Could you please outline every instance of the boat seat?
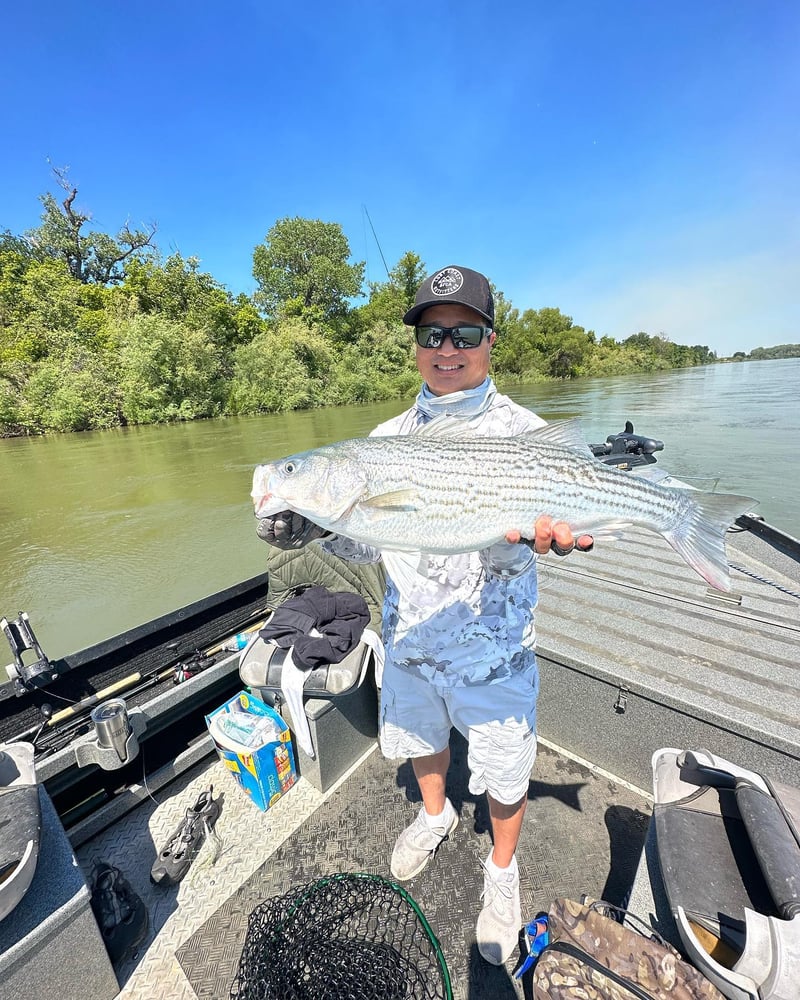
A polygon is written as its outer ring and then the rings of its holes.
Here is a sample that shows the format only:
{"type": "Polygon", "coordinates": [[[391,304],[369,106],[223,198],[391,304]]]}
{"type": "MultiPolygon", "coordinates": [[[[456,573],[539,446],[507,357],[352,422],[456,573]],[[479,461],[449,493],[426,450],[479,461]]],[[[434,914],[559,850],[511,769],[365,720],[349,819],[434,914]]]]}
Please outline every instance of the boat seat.
{"type": "Polygon", "coordinates": [[[242,652],[239,672],[242,680],[262,701],[274,706],[291,728],[298,773],[321,792],[326,792],[375,743],[378,716],[377,693],[371,668],[373,661],[372,650],[362,640],[339,664],[328,664],[309,670],[303,689],[303,704],[313,751],[310,756],[296,739],[295,722],[281,693],[281,678],[282,666],[290,652],[256,636],[242,652]]]}
{"type": "MultiPolygon", "coordinates": [[[[304,696],[314,698],[337,698],[348,694],[363,683],[371,662],[371,648],[362,640],[338,663],[323,664],[308,671],[303,688],[304,696]]],[[[260,699],[272,705],[281,691],[283,667],[292,649],[283,649],[257,635],[247,645],[240,656],[239,675],[244,684],[253,689],[260,699]]]]}

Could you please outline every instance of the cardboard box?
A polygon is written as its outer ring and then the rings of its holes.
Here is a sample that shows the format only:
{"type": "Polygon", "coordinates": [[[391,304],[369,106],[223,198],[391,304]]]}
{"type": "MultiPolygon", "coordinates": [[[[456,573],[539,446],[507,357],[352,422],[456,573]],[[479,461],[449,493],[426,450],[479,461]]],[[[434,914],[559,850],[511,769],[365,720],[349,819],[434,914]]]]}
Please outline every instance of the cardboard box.
{"type": "Polygon", "coordinates": [[[251,800],[264,812],[268,809],[298,780],[290,732],[287,725],[275,710],[247,692],[241,692],[206,717],[206,722],[215,744],[219,757],[251,800]],[[219,734],[219,725],[212,725],[214,719],[222,713],[241,714],[272,720],[279,737],[250,750],[227,740],[219,734]]]}

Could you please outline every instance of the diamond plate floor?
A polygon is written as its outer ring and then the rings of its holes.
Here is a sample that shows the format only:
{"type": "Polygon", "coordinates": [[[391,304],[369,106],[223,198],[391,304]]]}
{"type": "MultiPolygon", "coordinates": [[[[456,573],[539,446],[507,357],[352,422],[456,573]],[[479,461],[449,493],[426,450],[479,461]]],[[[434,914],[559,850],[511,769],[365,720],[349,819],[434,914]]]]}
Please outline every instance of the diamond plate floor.
{"type": "Polygon", "coordinates": [[[223,904],[233,891],[256,871],[265,859],[321,805],[334,789],[323,795],[302,778],[266,813],[260,812],[239,789],[231,775],[214,754],[195,767],[76,851],[76,856],[88,880],[95,857],[119,866],[147,907],[151,926],[141,950],[115,968],[124,1000],[194,1000],[195,995],[175,957],[176,949],[223,904]],[[148,874],[159,850],[165,845],[200,792],[213,783],[215,795],[223,795],[222,811],[216,827],[224,846],[214,865],[202,864],[202,853],[178,888],[164,888],[151,885],[148,874]]]}
{"type": "MultiPolygon", "coordinates": [[[[245,937],[248,915],[260,901],[318,876],[337,871],[366,871],[389,877],[389,857],[396,834],[415,815],[420,797],[410,764],[387,761],[374,752],[280,844],[267,832],[272,814],[255,817],[238,849],[251,860],[237,862],[236,873],[245,877],[236,882],[227,868],[216,869],[211,877],[224,881],[232,894],[222,905],[209,906],[203,924],[177,944],[176,958],[195,994],[161,992],[173,978],[158,981],[160,996],[227,998],[245,937]]],[[[651,807],[647,797],[541,745],[518,855],[521,875],[523,914],[527,920],[557,895],[576,896],[583,892],[621,904],[632,884],[645,840],[651,807]]],[[[461,824],[430,866],[407,885],[441,941],[453,982],[454,1000],[514,1000],[525,992],[511,977],[516,958],[505,968],[490,967],[478,956],[474,942],[474,923],[479,910],[482,875],[479,860],[489,852],[488,816],[483,798],[476,799],[467,790],[466,744],[455,734],[448,792],[461,817],[461,824]]],[[[292,806],[293,790],[283,802],[287,810],[292,806]]],[[[196,918],[201,908],[194,902],[196,918]]]]}

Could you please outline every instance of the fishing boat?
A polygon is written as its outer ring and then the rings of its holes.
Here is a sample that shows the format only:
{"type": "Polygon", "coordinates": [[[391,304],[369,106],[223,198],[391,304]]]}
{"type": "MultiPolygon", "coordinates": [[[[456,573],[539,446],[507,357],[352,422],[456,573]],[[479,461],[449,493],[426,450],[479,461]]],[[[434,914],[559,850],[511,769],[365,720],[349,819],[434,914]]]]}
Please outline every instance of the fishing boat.
{"type": "MultiPolygon", "coordinates": [[[[13,982],[16,996],[38,997],[43,976],[64,981],[64,996],[80,981],[81,997],[228,997],[252,910],[259,901],[336,870],[387,874],[392,841],[417,810],[418,792],[408,763],[384,760],[376,750],[377,691],[369,678],[346,699],[306,704],[318,750],[316,761],[294,750],[300,780],[263,813],[245,797],[217,755],[205,717],[242,689],[238,648],[276,606],[274,552],[264,574],[77,653],[48,658],[25,614],[2,622],[14,658],[0,691],[0,740],[32,742],[43,795],[43,838],[50,843],[49,864],[33,880],[75,875],[61,902],[38,895],[20,903],[18,927],[0,920],[0,982],[13,982]],[[121,869],[150,912],[149,933],[138,948],[111,966],[89,904],[91,867],[98,857],[121,869]],[[180,884],[165,890],[148,879],[153,862],[189,806],[211,784],[224,798],[216,829],[221,845],[215,863],[200,857],[180,884]],[[58,962],[71,933],[82,928],[81,959],[58,962]],[[42,934],[42,906],[50,923],[47,941],[42,934]]],[[[726,539],[733,584],[729,594],[710,589],[661,538],[635,529],[587,554],[541,559],[536,646],[542,685],[538,711],[539,750],[519,852],[524,915],[531,916],[556,896],[590,895],[620,904],[635,900],[656,923],[670,921],[665,902],[643,890],[652,859],[652,754],[660,747],[699,747],[781,783],[800,786],[800,542],[751,513],[740,517],[726,539]]],[[[488,850],[488,820],[483,803],[468,792],[464,741],[454,734],[449,794],[463,819],[452,840],[409,886],[442,943],[457,999],[524,995],[509,968],[488,966],[476,953],[473,927],[481,884],[478,861],[488,850]]],[[[592,448],[599,459],[632,472],[652,475],[663,444],[628,427],[592,448]]],[[[664,483],[682,485],[660,471],[664,483]]]]}

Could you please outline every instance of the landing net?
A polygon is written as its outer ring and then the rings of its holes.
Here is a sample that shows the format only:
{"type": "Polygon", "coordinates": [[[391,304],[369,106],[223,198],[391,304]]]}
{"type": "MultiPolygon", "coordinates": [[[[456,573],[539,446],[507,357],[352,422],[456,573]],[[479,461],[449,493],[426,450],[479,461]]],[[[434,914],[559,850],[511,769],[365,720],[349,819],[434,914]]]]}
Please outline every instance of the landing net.
{"type": "Polygon", "coordinates": [[[232,1000],[418,1000],[453,1000],[448,970],[438,941],[414,899],[398,885],[374,875],[361,873],[329,875],[260,904],[250,915],[245,942],[230,996],[232,1000]]]}

